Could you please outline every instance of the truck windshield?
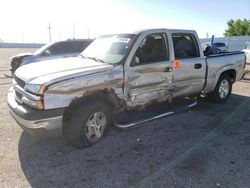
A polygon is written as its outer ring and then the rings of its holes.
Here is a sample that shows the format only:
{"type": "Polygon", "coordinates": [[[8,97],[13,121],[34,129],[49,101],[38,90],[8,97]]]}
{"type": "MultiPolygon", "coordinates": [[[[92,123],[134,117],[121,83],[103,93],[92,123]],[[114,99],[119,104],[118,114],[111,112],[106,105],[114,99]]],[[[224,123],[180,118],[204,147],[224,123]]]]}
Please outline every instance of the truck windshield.
{"type": "Polygon", "coordinates": [[[95,59],[105,63],[111,64],[115,64],[120,62],[124,57],[127,53],[130,46],[135,35],[131,34],[126,34],[128,35],[119,35],[105,36],[98,38],[91,43],[81,54],[81,56],[88,58],[95,59]]]}

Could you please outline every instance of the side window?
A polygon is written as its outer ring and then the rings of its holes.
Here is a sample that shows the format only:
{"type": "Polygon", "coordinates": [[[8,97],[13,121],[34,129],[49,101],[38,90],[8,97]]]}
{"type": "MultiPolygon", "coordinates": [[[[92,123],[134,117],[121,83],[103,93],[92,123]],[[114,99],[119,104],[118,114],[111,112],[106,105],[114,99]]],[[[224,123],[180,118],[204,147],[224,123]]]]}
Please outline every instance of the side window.
{"type": "Polygon", "coordinates": [[[60,50],[58,52],[59,54],[70,53],[74,52],[76,47],[75,48],[76,45],[74,41],[69,41],[61,43],[60,47],[59,48],[60,50]]]}
{"type": "Polygon", "coordinates": [[[73,41],[69,41],[65,42],[60,42],[55,44],[48,49],[52,55],[63,54],[68,53],[72,53],[77,52],[77,48],[79,48],[79,43],[74,42],[76,41],[71,42],[73,41]]]}
{"type": "Polygon", "coordinates": [[[132,62],[132,66],[140,65],[143,64],[147,64],[151,63],[164,61],[169,59],[169,56],[168,49],[165,43],[164,34],[151,34],[144,38],[136,52],[135,56],[135,60],[132,62]]]}
{"type": "Polygon", "coordinates": [[[175,33],[171,35],[173,36],[172,37],[173,42],[175,57],[176,59],[180,59],[191,58],[200,57],[199,51],[196,39],[194,35],[193,34],[179,33],[175,33]]]}
{"type": "Polygon", "coordinates": [[[81,41],[80,44],[79,51],[81,52],[87,48],[92,41],[91,40],[89,41],[81,41]]]}
{"type": "Polygon", "coordinates": [[[49,48],[47,49],[50,51],[51,55],[61,54],[64,49],[63,48],[64,44],[63,46],[64,43],[62,42],[58,42],[60,43],[56,43],[49,48]]]}
{"type": "Polygon", "coordinates": [[[64,49],[64,53],[75,53],[79,52],[78,53],[82,51],[84,51],[80,49],[80,43],[81,45],[80,41],[70,41],[66,43],[65,44],[64,49]]]}

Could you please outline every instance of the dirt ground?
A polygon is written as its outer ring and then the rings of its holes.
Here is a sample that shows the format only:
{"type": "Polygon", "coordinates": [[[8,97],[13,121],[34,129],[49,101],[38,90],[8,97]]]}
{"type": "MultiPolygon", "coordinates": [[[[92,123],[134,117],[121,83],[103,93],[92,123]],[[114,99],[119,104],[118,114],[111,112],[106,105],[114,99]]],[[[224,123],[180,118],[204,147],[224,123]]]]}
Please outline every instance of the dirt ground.
{"type": "Polygon", "coordinates": [[[20,52],[32,51],[35,49],[0,49],[0,177],[0,187],[129,187],[173,187],[177,188],[186,187],[229,187],[246,188],[250,187],[250,74],[233,86],[233,94],[227,103],[221,105],[208,103],[202,100],[198,101],[198,105],[190,110],[144,124],[145,125],[125,130],[112,127],[106,138],[94,146],[81,150],[74,149],[61,137],[42,140],[37,140],[31,137],[20,128],[9,114],[6,102],[6,94],[11,84],[11,79],[4,76],[9,73],[8,69],[10,56],[20,52]]]}

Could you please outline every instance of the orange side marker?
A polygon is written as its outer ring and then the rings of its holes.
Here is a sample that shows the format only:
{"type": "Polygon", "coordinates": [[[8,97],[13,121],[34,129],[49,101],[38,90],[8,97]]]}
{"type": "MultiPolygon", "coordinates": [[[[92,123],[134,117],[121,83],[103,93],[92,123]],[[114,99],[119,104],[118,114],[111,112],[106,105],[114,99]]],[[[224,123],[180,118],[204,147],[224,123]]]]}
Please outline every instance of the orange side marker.
{"type": "Polygon", "coordinates": [[[181,61],[179,60],[174,60],[173,63],[173,68],[175,69],[179,69],[181,66],[181,61]]]}

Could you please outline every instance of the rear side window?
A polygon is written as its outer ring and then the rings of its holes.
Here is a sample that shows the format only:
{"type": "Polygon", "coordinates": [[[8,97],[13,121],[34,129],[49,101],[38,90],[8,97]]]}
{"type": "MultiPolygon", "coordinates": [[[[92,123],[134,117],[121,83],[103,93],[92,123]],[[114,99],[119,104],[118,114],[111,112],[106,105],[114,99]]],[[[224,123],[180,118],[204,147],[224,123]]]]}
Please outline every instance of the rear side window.
{"type": "Polygon", "coordinates": [[[185,33],[174,33],[173,32],[172,37],[174,48],[175,57],[176,59],[180,59],[191,58],[200,57],[200,55],[196,39],[194,35],[193,34],[185,33]]]}
{"type": "Polygon", "coordinates": [[[71,51],[72,47],[69,42],[58,42],[60,43],[56,43],[53,45],[48,49],[52,55],[58,54],[69,53],[67,52],[71,51]]]}
{"type": "Polygon", "coordinates": [[[48,49],[51,53],[52,54],[56,54],[73,53],[79,53],[83,51],[90,43],[92,41],[68,41],[64,42],[60,42],[55,44],[48,49]]]}
{"type": "Polygon", "coordinates": [[[92,41],[93,40],[87,40],[85,41],[79,41],[79,46],[78,50],[79,48],[78,52],[82,52],[83,51],[89,46],[92,41]]]}

